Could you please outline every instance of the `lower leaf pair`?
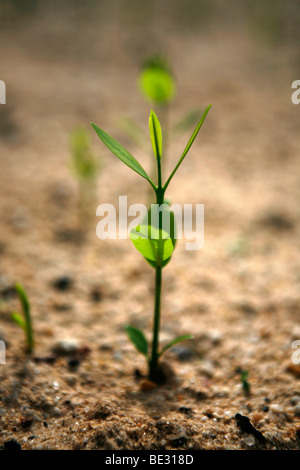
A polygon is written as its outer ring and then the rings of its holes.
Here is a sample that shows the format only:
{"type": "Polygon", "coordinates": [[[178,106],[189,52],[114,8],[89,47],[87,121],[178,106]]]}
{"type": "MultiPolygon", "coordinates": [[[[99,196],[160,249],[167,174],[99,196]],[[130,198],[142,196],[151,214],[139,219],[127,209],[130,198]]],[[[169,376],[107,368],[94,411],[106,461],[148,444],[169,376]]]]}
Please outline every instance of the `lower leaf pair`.
{"type": "MultiPolygon", "coordinates": [[[[149,347],[147,339],[142,331],[134,327],[128,325],[126,328],[127,333],[129,338],[139,352],[145,356],[149,363],[151,359],[148,354],[149,350],[149,347]]],[[[166,351],[174,346],[180,342],[185,341],[183,340],[193,339],[193,335],[187,334],[186,335],[182,335],[176,338],[170,342],[165,346],[163,348],[160,352],[157,353],[160,358],[166,351]]]]}

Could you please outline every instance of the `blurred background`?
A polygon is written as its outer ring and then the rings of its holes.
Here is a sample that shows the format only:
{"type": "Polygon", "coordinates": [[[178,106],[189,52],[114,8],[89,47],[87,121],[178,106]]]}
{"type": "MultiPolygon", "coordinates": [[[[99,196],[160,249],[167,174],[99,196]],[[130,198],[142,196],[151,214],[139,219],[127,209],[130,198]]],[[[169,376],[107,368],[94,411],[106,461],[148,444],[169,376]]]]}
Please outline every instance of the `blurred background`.
{"type": "MultiPolygon", "coordinates": [[[[150,108],[154,107],[160,117],[160,108],[142,96],[138,81],[144,61],[151,54],[161,54],[166,58],[176,83],[176,92],[168,106],[168,123],[171,129],[190,111],[203,109],[212,102],[212,108],[192,150],[170,186],[168,195],[174,203],[205,203],[205,247],[201,252],[189,253],[179,244],[174,257],[174,275],[166,268],[166,278],[173,286],[183,282],[185,287],[171,300],[170,309],[183,310],[188,302],[202,310],[224,311],[224,302],[250,305],[249,309],[267,309],[272,302],[298,302],[300,272],[298,243],[300,208],[299,139],[300,107],[291,103],[292,82],[300,78],[300,3],[296,0],[188,0],[184,1],[168,0],[88,0],[84,2],[50,0],[0,0],[0,79],[6,83],[6,105],[0,105],[0,200],[1,220],[0,243],[0,278],[2,290],[19,279],[29,286],[45,322],[55,300],[50,296],[49,304],[39,295],[54,277],[67,274],[77,281],[79,298],[97,281],[108,294],[103,310],[126,311],[128,301],[134,319],[140,318],[142,300],[146,294],[143,278],[135,278],[145,270],[152,284],[152,272],[128,240],[100,242],[96,237],[96,206],[103,202],[117,205],[119,195],[128,195],[129,203],[144,202],[147,197],[146,183],[109,153],[89,127],[91,121],[104,128],[132,152],[149,172],[152,166],[148,140],[143,148],[122,127],[123,118],[129,118],[146,132],[150,108]],[[71,134],[80,125],[89,135],[91,151],[99,163],[99,171],[93,182],[93,193],[85,196],[92,184],[82,185],[69,168],[72,155],[71,134]],[[91,223],[83,222],[78,213],[80,198],[86,196],[92,215],[91,223]],[[137,293],[123,292],[122,284],[136,282],[137,293]],[[198,298],[200,288],[201,306],[198,298]]],[[[165,172],[174,166],[191,133],[192,127],[180,133],[168,134],[168,155],[165,172]]],[[[85,301],[73,309],[81,311],[85,301]]]]}
{"type": "Polygon", "coordinates": [[[292,83],[300,78],[300,0],[0,0],[0,79],[6,83],[6,104],[0,104],[0,338],[7,346],[7,364],[1,367],[0,414],[2,437],[23,448],[84,448],[126,446],[126,431],[135,448],[146,441],[145,448],[163,448],[161,437],[169,426],[159,428],[146,418],[164,416],[178,443],[186,426],[189,449],[195,434],[202,448],[243,446],[234,417],[236,412],[257,415],[254,422],[278,449],[299,448],[299,366],[292,362],[292,342],[300,339],[300,267],[299,246],[300,224],[300,105],[292,104],[292,83]],[[189,153],[170,185],[166,195],[173,204],[205,204],[204,249],[187,252],[184,241],[179,240],[172,259],[163,272],[161,344],[166,344],[176,336],[193,333],[195,340],[182,342],[164,356],[179,377],[176,387],[140,394],[136,380],[146,371],[144,358],[136,353],[123,328],[126,323],[141,329],[150,340],[153,314],[154,271],[136,250],[130,240],[98,240],[96,209],[100,203],[113,204],[118,212],[119,196],[128,196],[128,204],[150,202],[149,184],[108,152],[91,127],[92,121],[120,141],[150,173],[154,162],[148,131],[149,112],[153,107],[164,127],[163,180],[176,164],[202,111],[211,103],[212,107],[189,153]],[[21,282],[30,300],[35,338],[35,361],[24,360],[24,333],[12,322],[11,311],[21,311],[14,283],[21,282]],[[149,97],[148,64],[160,64],[168,83],[149,97]],[[252,397],[243,394],[240,381],[249,372],[252,397]],[[106,395],[109,407],[97,408],[106,395]],[[63,357],[52,363],[59,346],[63,357]],[[72,361],[70,346],[80,355],[72,361]],[[157,442],[150,444],[153,427],[157,442]],[[92,427],[86,419],[98,419],[92,427]],[[180,423],[180,433],[171,421],[180,423]]]}

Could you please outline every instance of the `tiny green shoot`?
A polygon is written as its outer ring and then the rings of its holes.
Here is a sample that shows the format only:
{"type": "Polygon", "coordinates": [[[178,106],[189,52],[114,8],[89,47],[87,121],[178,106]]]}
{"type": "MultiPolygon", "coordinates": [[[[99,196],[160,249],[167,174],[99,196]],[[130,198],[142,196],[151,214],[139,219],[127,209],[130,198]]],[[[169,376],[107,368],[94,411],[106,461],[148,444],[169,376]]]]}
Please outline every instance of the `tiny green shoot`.
{"type": "Polygon", "coordinates": [[[246,395],[250,394],[251,388],[250,384],[248,381],[248,377],[249,371],[247,370],[241,370],[240,373],[240,378],[243,390],[246,395]]]}
{"type": "Polygon", "coordinates": [[[28,353],[31,354],[34,348],[34,337],[32,324],[31,311],[30,304],[26,293],[24,289],[21,284],[16,284],[15,286],[18,297],[20,301],[23,313],[23,316],[17,312],[12,312],[11,315],[12,320],[25,332],[26,340],[26,348],[28,353]]]}
{"type": "Polygon", "coordinates": [[[100,167],[99,159],[92,153],[90,136],[85,128],[76,128],[71,134],[70,139],[71,155],[70,168],[71,172],[78,181],[79,189],[79,216],[80,224],[84,225],[90,217],[90,208],[93,207],[93,202],[95,198],[95,192],[96,180],[101,168],[100,167]]]}
{"type": "Polygon", "coordinates": [[[159,365],[159,360],[164,353],[178,343],[188,339],[192,339],[192,335],[182,335],[176,338],[161,348],[159,342],[161,310],[162,270],[169,263],[176,245],[176,232],[175,217],[165,198],[165,193],[173,177],[189,151],[210,109],[210,104],[205,110],[177,163],[168,178],[163,182],[161,162],[164,157],[162,128],[155,113],[151,110],[149,121],[149,129],[151,142],[157,168],[157,182],[153,181],[134,156],[112,137],[99,127],[92,123],[93,128],[106,147],[125,164],[146,180],[154,191],[155,199],[142,223],[130,232],[130,237],[136,249],[142,254],[144,258],[155,270],[155,295],[152,339],[151,346],[142,331],[130,325],[125,327],[129,338],[139,352],[145,356],[148,366],[148,379],[159,384],[161,380],[161,371],[159,365]],[[168,230],[162,225],[163,216],[168,216],[170,221],[168,230]],[[158,211],[158,217],[154,217],[153,211],[158,211]]]}

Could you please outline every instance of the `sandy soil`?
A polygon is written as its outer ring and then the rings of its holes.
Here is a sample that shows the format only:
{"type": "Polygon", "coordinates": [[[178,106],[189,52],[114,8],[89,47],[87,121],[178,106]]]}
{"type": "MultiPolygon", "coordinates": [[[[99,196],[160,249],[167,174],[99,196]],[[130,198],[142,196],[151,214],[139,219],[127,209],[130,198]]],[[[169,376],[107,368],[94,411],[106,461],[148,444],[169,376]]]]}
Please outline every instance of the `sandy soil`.
{"type": "MultiPolygon", "coordinates": [[[[96,31],[94,22],[81,39],[84,24],[67,31],[59,21],[54,25],[46,19],[0,30],[1,62],[8,91],[7,105],[0,107],[0,201],[1,221],[0,244],[0,335],[7,345],[6,364],[0,365],[0,446],[20,446],[24,449],[300,449],[300,366],[292,364],[292,341],[300,340],[299,297],[300,269],[299,246],[300,216],[299,108],[291,103],[291,82],[297,78],[292,49],[260,43],[234,28],[205,36],[199,30],[184,34],[178,30],[161,31],[160,39],[168,51],[177,77],[178,93],[170,112],[173,123],[192,107],[214,103],[201,134],[167,193],[174,203],[205,203],[205,243],[202,251],[185,251],[183,242],[179,242],[170,264],[163,271],[162,344],[178,335],[192,332],[196,338],[165,354],[165,361],[173,373],[165,384],[155,388],[147,387],[143,357],[137,354],[125,335],[124,325],[129,323],[143,329],[150,340],[152,323],[154,272],[128,240],[99,241],[95,234],[97,218],[80,228],[78,220],[78,188],[68,169],[70,131],[77,125],[95,122],[122,141],[148,170],[151,166],[149,154],[137,148],[118,128],[118,120],[127,114],[147,124],[149,108],[137,91],[138,59],[142,56],[149,32],[137,45],[132,31],[120,31],[115,23],[104,22],[100,31],[96,31]],[[33,357],[26,357],[23,333],[10,320],[10,311],[20,308],[13,287],[18,280],[26,287],[32,306],[36,345],[33,357]],[[72,342],[75,351],[65,356],[52,351],[63,338],[72,342]],[[249,370],[250,394],[243,392],[239,371],[249,370]],[[236,419],[237,413],[250,419],[255,431],[236,419]],[[69,278],[63,291],[55,282],[63,277],[69,278]],[[84,230],[85,238],[78,237],[78,229],[84,230]]],[[[93,134],[93,148],[103,161],[94,207],[103,202],[116,204],[120,195],[128,195],[129,203],[146,201],[147,184],[108,153],[93,134]]],[[[188,137],[188,133],[170,143],[167,168],[174,165],[188,137]]]]}

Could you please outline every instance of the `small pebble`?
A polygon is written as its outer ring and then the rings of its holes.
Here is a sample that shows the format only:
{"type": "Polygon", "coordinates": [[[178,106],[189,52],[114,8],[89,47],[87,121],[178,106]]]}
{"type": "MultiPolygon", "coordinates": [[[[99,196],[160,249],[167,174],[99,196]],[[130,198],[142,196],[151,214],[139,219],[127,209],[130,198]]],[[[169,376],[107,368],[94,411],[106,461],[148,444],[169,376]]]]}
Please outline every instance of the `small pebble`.
{"type": "Polygon", "coordinates": [[[258,412],[259,413],[254,413],[251,417],[251,421],[252,419],[253,423],[257,424],[259,422],[263,419],[264,419],[264,415],[263,414],[258,412]]]}
{"type": "Polygon", "coordinates": [[[80,364],[80,360],[79,359],[74,357],[75,358],[72,358],[68,359],[68,364],[69,368],[73,369],[77,368],[80,364]]]}
{"type": "Polygon", "coordinates": [[[71,289],[73,283],[72,279],[68,276],[61,276],[53,282],[53,287],[58,290],[62,291],[66,291],[70,289],[71,289]]]}
{"type": "Polygon", "coordinates": [[[62,339],[55,342],[51,348],[54,353],[60,356],[63,356],[70,355],[78,353],[79,348],[79,344],[77,340],[71,338],[69,339],[65,338],[67,339],[62,339]]]}
{"type": "Polygon", "coordinates": [[[273,413],[278,414],[280,414],[284,412],[284,410],[282,406],[278,404],[272,404],[270,405],[270,409],[273,413]]]}
{"type": "Polygon", "coordinates": [[[187,415],[191,415],[193,412],[191,408],[189,407],[182,406],[179,408],[179,412],[180,412],[187,415]]]}
{"type": "Polygon", "coordinates": [[[142,392],[152,390],[158,387],[157,386],[155,383],[148,380],[145,380],[141,381],[139,387],[142,392]]]}

